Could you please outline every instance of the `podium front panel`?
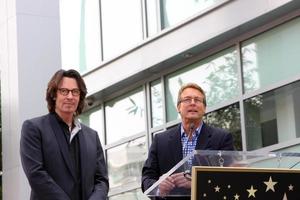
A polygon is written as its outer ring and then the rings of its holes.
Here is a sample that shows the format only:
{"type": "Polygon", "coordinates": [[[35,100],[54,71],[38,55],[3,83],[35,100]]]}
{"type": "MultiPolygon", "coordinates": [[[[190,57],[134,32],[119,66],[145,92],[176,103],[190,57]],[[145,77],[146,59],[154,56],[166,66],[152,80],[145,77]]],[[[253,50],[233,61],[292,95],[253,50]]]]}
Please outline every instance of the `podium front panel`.
{"type": "Polygon", "coordinates": [[[217,167],[205,167],[197,166],[193,167],[192,176],[192,200],[229,199],[240,200],[249,199],[264,200],[268,199],[277,200],[298,200],[300,196],[300,169],[293,169],[261,168],[217,167]]]}

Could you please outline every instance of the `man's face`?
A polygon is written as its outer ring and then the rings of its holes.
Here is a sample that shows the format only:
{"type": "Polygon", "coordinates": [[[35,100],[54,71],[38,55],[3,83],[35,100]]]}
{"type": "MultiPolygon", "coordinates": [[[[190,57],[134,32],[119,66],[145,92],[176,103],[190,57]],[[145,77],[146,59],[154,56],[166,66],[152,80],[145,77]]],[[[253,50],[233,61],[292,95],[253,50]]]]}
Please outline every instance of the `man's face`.
{"type": "Polygon", "coordinates": [[[202,120],[203,115],[205,114],[206,108],[206,107],[203,102],[204,97],[202,93],[199,91],[193,88],[187,88],[182,92],[181,97],[181,102],[177,107],[178,111],[180,114],[183,121],[196,120],[202,120]]]}
{"type": "Polygon", "coordinates": [[[78,105],[80,97],[80,92],[76,79],[72,78],[64,77],[59,84],[56,96],[55,110],[58,115],[63,116],[68,115],[72,115],[76,112],[78,105]]]}

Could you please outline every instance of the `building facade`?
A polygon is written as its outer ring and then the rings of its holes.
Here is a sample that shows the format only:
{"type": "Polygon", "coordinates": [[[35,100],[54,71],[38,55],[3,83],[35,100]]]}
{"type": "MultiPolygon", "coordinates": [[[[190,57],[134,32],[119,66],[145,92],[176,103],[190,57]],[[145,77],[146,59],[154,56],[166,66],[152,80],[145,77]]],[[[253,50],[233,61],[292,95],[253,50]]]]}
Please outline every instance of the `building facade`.
{"type": "Polygon", "coordinates": [[[20,165],[18,149],[20,134],[20,125],[24,119],[46,112],[44,97],[45,88],[51,74],[58,69],[74,66],[83,74],[88,90],[87,108],[80,118],[84,123],[97,130],[106,155],[111,188],[108,199],[148,199],[140,190],[141,169],[153,137],[157,133],[176,125],[180,122],[176,107],[177,91],[183,83],[196,82],[207,92],[207,113],[204,120],[208,123],[225,129],[234,135],[236,149],[246,151],[300,151],[300,108],[298,104],[300,97],[300,2],[288,0],[191,0],[187,1],[163,0],[139,0],[127,1],[109,0],[47,1],[31,7],[23,4],[21,0],[9,1],[2,1],[4,14],[0,19],[0,45],[3,140],[3,191],[4,199],[23,199],[29,195],[29,189],[20,165]]]}

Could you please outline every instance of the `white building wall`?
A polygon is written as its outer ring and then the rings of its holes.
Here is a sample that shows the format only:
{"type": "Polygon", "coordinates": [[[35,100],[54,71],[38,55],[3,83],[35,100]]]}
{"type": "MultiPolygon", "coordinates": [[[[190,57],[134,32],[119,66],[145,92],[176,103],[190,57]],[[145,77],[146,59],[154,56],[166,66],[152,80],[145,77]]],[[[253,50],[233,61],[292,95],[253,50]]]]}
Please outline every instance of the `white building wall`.
{"type": "Polygon", "coordinates": [[[30,188],[23,172],[21,165],[19,153],[19,145],[21,125],[24,120],[47,112],[45,97],[47,83],[53,73],[61,67],[60,48],[59,13],[59,1],[53,0],[25,0],[0,0],[0,59],[1,81],[2,136],[3,166],[3,200],[20,200],[29,199],[30,188]]]}
{"type": "Polygon", "coordinates": [[[201,15],[199,19],[195,20],[187,19],[185,23],[181,26],[164,30],[156,37],[147,41],[147,42],[127,53],[102,65],[91,73],[86,74],[84,77],[87,87],[89,89],[90,95],[96,93],[126,78],[160,63],[173,56],[178,55],[187,50],[195,46],[203,43],[207,41],[239,26],[261,16],[266,13],[276,9],[281,6],[288,4],[292,0],[276,0],[272,1],[268,0],[233,0],[217,8],[213,11],[201,15]],[[99,82],[99,77],[111,77],[108,79],[102,79],[99,82]]]}

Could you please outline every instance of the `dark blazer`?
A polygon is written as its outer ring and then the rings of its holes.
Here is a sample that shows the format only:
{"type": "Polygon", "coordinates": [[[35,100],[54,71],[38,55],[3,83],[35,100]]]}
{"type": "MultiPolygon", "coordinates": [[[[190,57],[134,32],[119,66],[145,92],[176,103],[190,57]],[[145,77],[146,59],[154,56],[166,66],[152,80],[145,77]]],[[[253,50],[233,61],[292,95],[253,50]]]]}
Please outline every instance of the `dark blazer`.
{"type": "MultiPolygon", "coordinates": [[[[154,138],[149,150],[148,157],[143,167],[142,172],[142,188],[143,192],[146,190],[158,180],[160,176],[166,173],[180,161],[183,159],[181,139],[181,123],[179,125],[168,130],[162,133],[157,134],[154,138]]],[[[200,150],[234,150],[233,144],[233,140],[232,135],[221,129],[212,127],[207,125],[204,122],[199,136],[197,142],[195,149],[200,150]]]]}
{"type": "MultiPolygon", "coordinates": [[[[70,200],[71,192],[75,182],[75,175],[72,169],[71,160],[68,154],[68,148],[63,131],[54,114],[47,114],[47,115],[25,121],[22,127],[20,145],[20,152],[22,165],[29,182],[32,189],[30,200],[70,200]]],[[[85,125],[81,124],[81,129],[78,133],[80,150],[81,168],[82,200],[105,200],[107,196],[109,186],[107,174],[107,169],[104,158],[103,151],[97,133],[85,125]]]]}

